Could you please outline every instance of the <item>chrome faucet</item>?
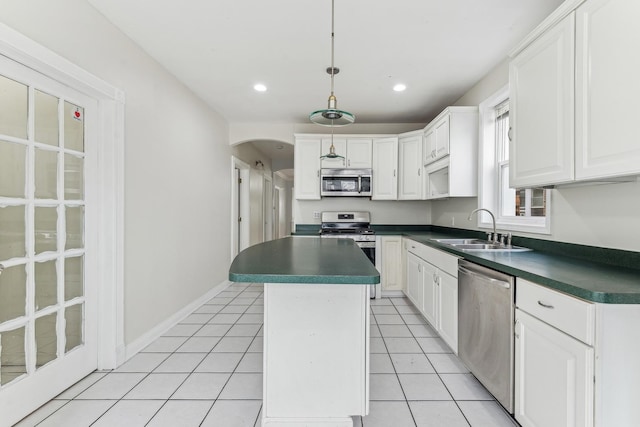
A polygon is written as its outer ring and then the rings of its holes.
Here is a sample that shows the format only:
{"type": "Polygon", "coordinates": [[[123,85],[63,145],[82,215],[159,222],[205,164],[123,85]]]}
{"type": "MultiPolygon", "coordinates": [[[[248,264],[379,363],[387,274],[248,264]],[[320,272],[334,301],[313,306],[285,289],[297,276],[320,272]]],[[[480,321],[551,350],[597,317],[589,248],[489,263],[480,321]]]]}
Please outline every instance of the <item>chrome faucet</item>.
{"type": "Polygon", "coordinates": [[[493,225],[493,231],[492,235],[489,239],[489,241],[498,242],[498,236],[496,230],[496,226],[495,217],[493,213],[488,209],[484,208],[477,208],[479,209],[475,209],[468,215],[468,220],[471,221],[473,214],[474,214],[480,211],[484,211],[488,213],[491,216],[493,225]]]}

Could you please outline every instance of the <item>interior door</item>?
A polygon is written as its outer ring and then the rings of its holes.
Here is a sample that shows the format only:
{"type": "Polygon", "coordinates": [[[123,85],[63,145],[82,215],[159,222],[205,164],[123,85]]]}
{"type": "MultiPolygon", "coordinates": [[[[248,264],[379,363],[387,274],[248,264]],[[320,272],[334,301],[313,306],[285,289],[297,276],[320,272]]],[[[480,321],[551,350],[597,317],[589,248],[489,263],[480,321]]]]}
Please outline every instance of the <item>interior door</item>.
{"type": "Polygon", "coordinates": [[[274,239],[273,231],[274,214],[273,205],[273,184],[271,178],[265,176],[263,184],[263,217],[264,225],[263,229],[264,237],[264,242],[269,241],[274,239]]]}
{"type": "Polygon", "coordinates": [[[94,206],[97,160],[92,142],[95,138],[97,102],[26,67],[0,56],[0,267],[0,420],[11,425],[92,371],[97,368],[97,330],[96,289],[91,286],[97,267],[94,250],[96,246],[97,218],[94,206]]]}

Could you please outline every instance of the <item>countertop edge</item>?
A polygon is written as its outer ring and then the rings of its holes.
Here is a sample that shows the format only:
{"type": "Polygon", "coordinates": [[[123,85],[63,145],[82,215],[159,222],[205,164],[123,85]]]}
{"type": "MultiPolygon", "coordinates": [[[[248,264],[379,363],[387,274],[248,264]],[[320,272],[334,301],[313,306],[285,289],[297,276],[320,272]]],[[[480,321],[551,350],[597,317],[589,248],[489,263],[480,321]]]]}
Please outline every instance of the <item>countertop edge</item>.
{"type": "MultiPolygon", "coordinates": [[[[409,233],[400,233],[404,237],[434,248],[460,257],[489,268],[517,277],[529,280],[535,283],[594,303],[615,304],[640,304],[640,285],[637,293],[610,292],[589,290],[575,285],[536,274],[529,271],[516,268],[482,257],[476,256],[472,253],[458,250],[450,246],[433,241],[428,238],[417,240],[409,233]]],[[[545,253],[540,251],[535,251],[539,253],[545,253]]]]}

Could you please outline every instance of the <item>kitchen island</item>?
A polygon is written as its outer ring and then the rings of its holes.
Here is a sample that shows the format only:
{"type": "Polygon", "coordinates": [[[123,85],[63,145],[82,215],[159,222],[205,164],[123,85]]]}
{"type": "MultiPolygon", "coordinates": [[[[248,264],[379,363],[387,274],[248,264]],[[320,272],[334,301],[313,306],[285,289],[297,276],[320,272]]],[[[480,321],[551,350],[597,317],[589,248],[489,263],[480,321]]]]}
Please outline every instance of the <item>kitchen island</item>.
{"type": "Polygon", "coordinates": [[[262,427],[277,427],[311,425],[315,427],[352,427],[352,416],[365,416],[368,412],[369,388],[369,286],[379,283],[379,273],[351,239],[323,239],[316,237],[290,237],[255,245],[243,251],[234,259],[229,272],[229,280],[236,282],[253,282],[264,283],[264,338],[262,427]]]}

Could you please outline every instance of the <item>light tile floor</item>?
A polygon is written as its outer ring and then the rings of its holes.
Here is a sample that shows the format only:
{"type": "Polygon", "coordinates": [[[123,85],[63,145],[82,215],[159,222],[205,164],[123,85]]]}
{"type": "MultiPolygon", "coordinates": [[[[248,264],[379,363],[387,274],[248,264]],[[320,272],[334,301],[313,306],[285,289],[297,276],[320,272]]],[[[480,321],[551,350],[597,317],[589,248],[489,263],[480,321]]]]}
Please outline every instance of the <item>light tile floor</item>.
{"type": "MultiPolygon", "coordinates": [[[[263,286],[259,284],[233,284],[155,341],[116,370],[105,372],[94,372],[19,423],[20,427],[33,426],[50,427],[116,426],[185,427],[259,427],[262,402],[262,358],[263,286]]],[[[517,426],[514,422],[429,326],[406,298],[382,298],[371,302],[371,362],[370,413],[367,417],[354,417],[354,427],[454,427],[461,426],[488,427],[517,426]]]]}

